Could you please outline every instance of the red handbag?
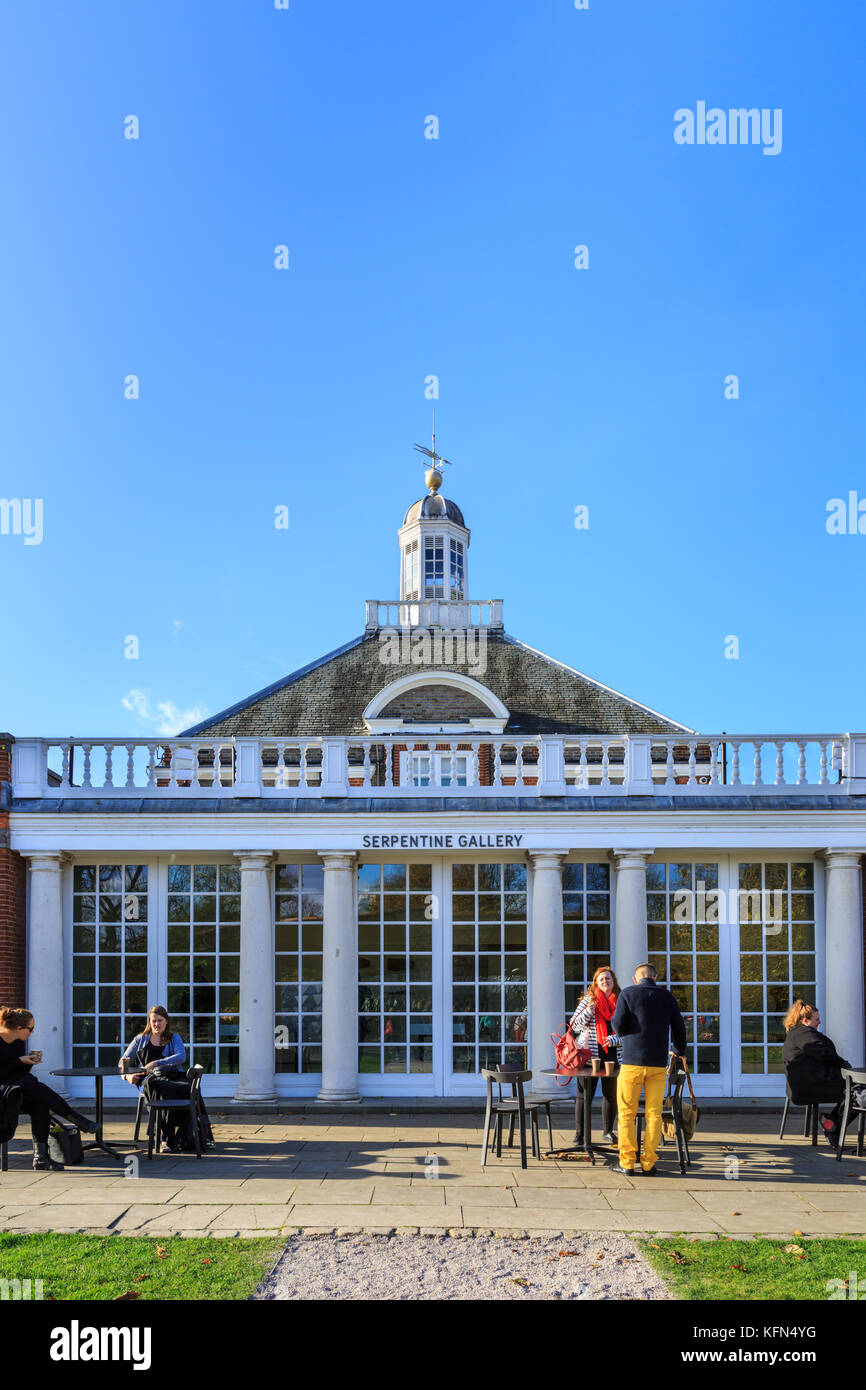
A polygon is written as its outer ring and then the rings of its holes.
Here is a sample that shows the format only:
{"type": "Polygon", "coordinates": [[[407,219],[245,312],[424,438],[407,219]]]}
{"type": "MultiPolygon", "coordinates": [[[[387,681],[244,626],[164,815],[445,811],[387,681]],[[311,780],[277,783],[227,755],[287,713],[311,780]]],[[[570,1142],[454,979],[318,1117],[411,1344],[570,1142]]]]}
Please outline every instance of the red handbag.
{"type": "MultiPolygon", "coordinates": [[[[553,1033],[549,1036],[554,1045],[557,1070],[580,1070],[590,1064],[591,1052],[587,1049],[578,1047],[573,1035],[570,1025],[566,1025],[564,1032],[560,1033],[553,1033]]],[[[557,1085],[568,1085],[572,1077],[561,1078],[557,1077],[557,1085]]]]}

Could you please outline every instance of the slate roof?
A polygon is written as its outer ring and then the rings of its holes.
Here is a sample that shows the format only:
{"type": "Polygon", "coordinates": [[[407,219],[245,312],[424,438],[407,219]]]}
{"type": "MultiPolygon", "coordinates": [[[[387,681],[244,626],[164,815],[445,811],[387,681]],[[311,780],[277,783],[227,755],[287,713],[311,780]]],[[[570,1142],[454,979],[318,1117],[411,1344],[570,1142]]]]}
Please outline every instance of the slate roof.
{"type": "MultiPolygon", "coordinates": [[[[435,669],[455,671],[473,677],[499,697],[511,713],[505,729],[527,735],[544,733],[589,734],[695,732],[515,639],[503,631],[486,630],[486,669],[481,674],[472,663],[443,663],[435,669]]],[[[346,736],[366,733],[362,713],[377,692],[403,674],[419,674],[423,667],[386,665],[380,659],[379,632],[364,634],[314,662],[183,732],[188,736],[346,736]]]]}

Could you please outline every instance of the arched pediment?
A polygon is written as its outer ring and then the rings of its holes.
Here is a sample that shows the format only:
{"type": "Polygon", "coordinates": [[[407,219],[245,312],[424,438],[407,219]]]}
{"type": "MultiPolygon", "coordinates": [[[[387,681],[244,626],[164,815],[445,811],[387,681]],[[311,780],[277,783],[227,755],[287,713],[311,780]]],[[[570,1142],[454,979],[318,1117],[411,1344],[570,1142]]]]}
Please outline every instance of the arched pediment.
{"type": "Polygon", "coordinates": [[[509,717],[509,710],[497,696],[479,681],[454,671],[425,670],[406,675],[390,683],[377,693],[364,712],[364,719],[369,730],[383,732],[410,728],[451,730],[469,729],[501,733],[509,717]]]}

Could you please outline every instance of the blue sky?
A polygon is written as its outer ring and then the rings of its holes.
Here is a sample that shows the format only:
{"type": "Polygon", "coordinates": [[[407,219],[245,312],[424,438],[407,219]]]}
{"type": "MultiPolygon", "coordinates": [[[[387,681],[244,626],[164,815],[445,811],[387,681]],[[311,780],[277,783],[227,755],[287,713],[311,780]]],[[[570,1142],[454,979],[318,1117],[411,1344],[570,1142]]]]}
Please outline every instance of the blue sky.
{"type": "Polygon", "coordinates": [[[439,376],[439,445],[455,463],[445,482],[473,529],[468,571],[473,597],[503,597],[508,631],[633,697],[704,731],[814,732],[864,729],[863,577],[866,536],[828,536],[826,502],[866,488],[863,460],[863,11],[776,0],[695,3],[530,0],[295,0],[282,12],[269,0],[212,0],[200,5],[88,3],[0,6],[3,330],[0,363],[1,496],[44,499],[43,543],[0,534],[4,624],[0,727],[17,735],[145,734],[219,710],[360,633],[364,599],[398,594],[397,526],[424,484],[412,443],[430,435],[425,378],[439,376]],[[707,105],[783,109],[783,150],[676,145],[674,111],[707,105]],[[290,270],[274,269],[276,245],[289,245],[290,270]],[[140,377],[140,400],[124,399],[124,378],[140,377]],[[124,139],[124,117],[139,117],[140,139],[124,139]],[[574,269],[575,245],[589,246],[589,269],[574,269]],[[724,399],[727,374],[739,376],[740,399],[724,399]],[[272,525],[278,504],[290,508],[289,530],[272,525]],[[589,506],[589,530],[574,529],[577,505],[589,506]],[[124,659],[126,636],[139,637],[139,659],[124,659]],[[439,117],[439,140],[423,138],[429,114],[439,117]],[[740,638],[739,660],[724,657],[729,634],[740,638]]]}

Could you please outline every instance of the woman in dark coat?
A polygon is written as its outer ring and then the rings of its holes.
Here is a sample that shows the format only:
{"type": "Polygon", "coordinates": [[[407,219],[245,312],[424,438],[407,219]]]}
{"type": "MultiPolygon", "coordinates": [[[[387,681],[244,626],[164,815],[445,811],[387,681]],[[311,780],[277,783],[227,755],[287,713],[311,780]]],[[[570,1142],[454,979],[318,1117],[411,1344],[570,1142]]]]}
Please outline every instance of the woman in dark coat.
{"type": "Polygon", "coordinates": [[[837,1147],[845,1087],[840,1070],[850,1068],[850,1063],[839,1056],[832,1041],[819,1031],[820,1015],[816,1007],[797,998],[784,1021],[786,1036],[783,1051],[788,1097],[796,1104],[834,1103],[833,1109],[820,1120],[831,1147],[837,1147]]]}
{"type": "Polygon", "coordinates": [[[95,1132],[96,1127],[93,1121],[73,1109],[63,1097],[35,1078],[33,1068],[42,1062],[42,1052],[29,1052],[29,1039],[35,1028],[34,1016],[26,1008],[0,1007],[0,1089],[17,1088],[21,1094],[20,1109],[30,1115],[34,1151],[33,1168],[37,1170],[62,1170],[64,1165],[51,1159],[47,1150],[51,1114],[70,1120],[81,1130],[95,1132]]]}

